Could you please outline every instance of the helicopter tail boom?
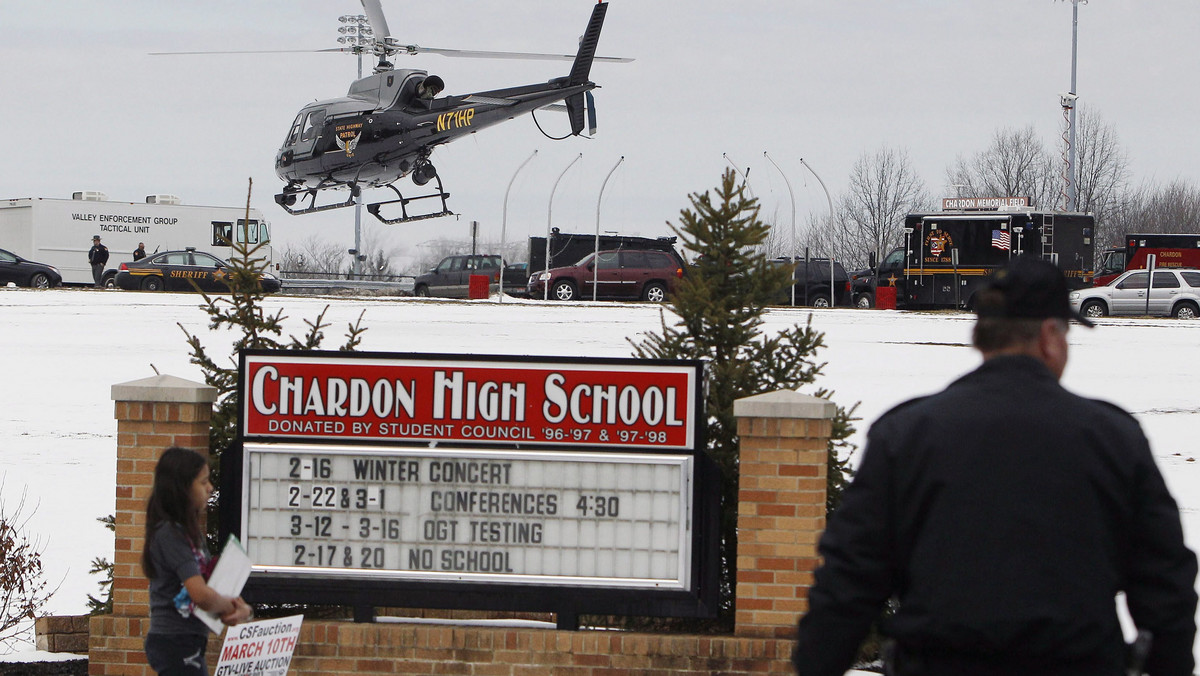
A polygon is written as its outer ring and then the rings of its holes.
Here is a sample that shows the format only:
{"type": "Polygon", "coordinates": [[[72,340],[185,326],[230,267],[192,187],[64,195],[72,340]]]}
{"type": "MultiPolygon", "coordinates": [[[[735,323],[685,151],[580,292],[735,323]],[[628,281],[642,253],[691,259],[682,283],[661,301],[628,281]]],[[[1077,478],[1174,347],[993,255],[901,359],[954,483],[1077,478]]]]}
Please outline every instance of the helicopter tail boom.
{"type": "MultiPolygon", "coordinates": [[[[599,2],[594,8],[587,27],[580,41],[580,45],[567,80],[568,85],[582,85],[589,81],[590,70],[596,51],[601,30],[608,7],[608,2],[599,2]]],[[[579,129],[582,129],[582,118],[579,129]]],[[[574,115],[572,119],[574,127],[574,115]]]]}

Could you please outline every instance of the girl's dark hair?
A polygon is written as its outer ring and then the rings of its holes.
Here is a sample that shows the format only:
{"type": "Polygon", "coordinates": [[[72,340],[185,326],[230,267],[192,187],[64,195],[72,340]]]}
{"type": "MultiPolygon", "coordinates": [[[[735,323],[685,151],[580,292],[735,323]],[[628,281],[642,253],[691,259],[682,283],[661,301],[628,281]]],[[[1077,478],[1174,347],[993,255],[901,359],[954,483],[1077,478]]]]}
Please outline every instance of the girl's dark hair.
{"type": "Polygon", "coordinates": [[[142,564],[143,571],[148,578],[153,578],[156,572],[149,553],[155,532],[162,523],[175,523],[182,527],[194,545],[199,546],[203,537],[198,513],[192,509],[190,502],[191,486],[202,469],[207,466],[207,458],[195,451],[172,446],[164,451],[155,468],[153,488],[147,504],[147,513],[142,564]]]}

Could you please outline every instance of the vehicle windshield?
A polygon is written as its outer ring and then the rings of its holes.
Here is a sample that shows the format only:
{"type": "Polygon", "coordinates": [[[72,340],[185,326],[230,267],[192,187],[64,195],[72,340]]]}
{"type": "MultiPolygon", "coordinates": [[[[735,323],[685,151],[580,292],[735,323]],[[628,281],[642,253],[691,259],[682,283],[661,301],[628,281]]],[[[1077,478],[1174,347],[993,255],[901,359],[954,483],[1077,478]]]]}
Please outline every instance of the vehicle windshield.
{"type": "Polygon", "coordinates": [[[584,266],[590,263],[595,255],[594,253],[590,253],[571,266],[576,267],[584,266]]]}
{"type": "Polygon", "coordinates": [[[1125,251],[1109,251],[1104,253],[1097,274],[1107,274],[1124,272],[1125,267],[1125,251]]]}

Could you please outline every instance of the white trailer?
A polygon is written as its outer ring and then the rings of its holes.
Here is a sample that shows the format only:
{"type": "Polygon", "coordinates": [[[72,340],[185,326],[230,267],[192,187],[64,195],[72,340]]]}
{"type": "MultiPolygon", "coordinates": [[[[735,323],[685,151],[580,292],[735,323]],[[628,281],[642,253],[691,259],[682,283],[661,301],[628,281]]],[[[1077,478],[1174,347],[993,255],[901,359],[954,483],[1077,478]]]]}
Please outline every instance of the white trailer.
{"type": "Polygon", "coordinates": [[[147,254],[190,247],[227,259],[232,253],[227,241],[264,243],[257,252],[275,266],[268,224],[258,209],[250,209],[247,224],[245,207],[222,207],[182,205],[177,197],[169,195],[149,195],[144,202],[109,201],[102,192],[75,192],[72,199],[28,198],[0,200],[0,247],[31,260],[55,266],[62,275],[64,284],[94,284],[87,255],[94,235],[100,235],[110,254],[104,279],[109,285],[121,263],[130,261],[139,242],[144,243],[147,254]]]}

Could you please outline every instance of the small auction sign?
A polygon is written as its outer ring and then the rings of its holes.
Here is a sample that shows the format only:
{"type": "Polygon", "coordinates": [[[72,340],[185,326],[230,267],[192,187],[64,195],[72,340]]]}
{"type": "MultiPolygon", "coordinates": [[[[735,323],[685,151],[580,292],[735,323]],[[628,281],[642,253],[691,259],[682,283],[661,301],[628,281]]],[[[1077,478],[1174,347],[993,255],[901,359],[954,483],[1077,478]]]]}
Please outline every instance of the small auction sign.
{"type": "Polygon", "coordinates": [[[218,664],[213,676],[286,676],[299,635],[303,614],[236,625],[227,629],[218,664]]]}
{"type": "Polygon", "coordinates": [[[314,353],[300,356],[275,353],[243,356],[242,422],[246,438],[427,442],[462,442],[521,446],[640,447],[681,450],[694,450],[699,383],[695,366],[638,363],[634,360],[539,362],[500,357],[487,359],[411,357],[314,353]]]}

